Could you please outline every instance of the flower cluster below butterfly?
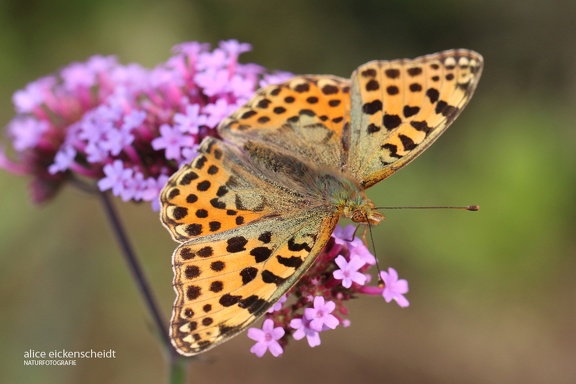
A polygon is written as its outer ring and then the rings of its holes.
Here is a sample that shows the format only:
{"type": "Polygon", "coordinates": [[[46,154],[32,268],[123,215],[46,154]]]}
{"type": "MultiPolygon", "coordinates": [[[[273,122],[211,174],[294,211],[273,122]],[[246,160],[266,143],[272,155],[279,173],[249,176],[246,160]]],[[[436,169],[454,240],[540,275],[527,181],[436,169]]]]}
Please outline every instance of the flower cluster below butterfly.
{"type": "MultiPolygon", "coordinates": [[[[406,165],[431,145],[462,111],[474,92],[482,70],[482,57],[473,51],[461,49],[447,51],[410,60],[373,61],[358,67],[349,80],[333,76],[299,76],[285,82],[263,88],[246,104],[221,122],[217,130],[221,139],[206,137],[198,149],[198,156],[172,176],[160,194],[161,220],[179,245],[173,254],[174,286],[176,294],[170,329],[173,345],[182,355],[193,355],[206,351],[238,334],[263,315],[268,318],[260,332],[250,331],[249,336],[258,342],[252,351],[260,356],[268,349],[275,355],[279,355],[289,336],[308,339],[309,345],[319,345],[318,332],[346,323],[343,302],[358,293],[373,293],[375,287],[364,287],[369,278],[361,279],[371,262],[360,263],[353,255],[359,244],[331,236],[341,216],[357,223],[375,225],[384,219],[364,191],[406,165]],[[290,300],[278,311],[267,312],[287,294],[290,300]]],[[[386,286],[377,290],[387,301],[396,300],[402,307],[409,304],[403,296],[409,288],[391,269],[382,273],[386,286]]]]}

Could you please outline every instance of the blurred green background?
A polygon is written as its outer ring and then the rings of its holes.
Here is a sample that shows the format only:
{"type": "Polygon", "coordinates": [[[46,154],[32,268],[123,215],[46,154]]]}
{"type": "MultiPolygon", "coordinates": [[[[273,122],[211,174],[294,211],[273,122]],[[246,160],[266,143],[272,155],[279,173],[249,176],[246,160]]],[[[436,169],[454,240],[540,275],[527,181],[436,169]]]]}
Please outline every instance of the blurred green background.
{"type": "MultiPolygon", "coordinates": [[[[242,56],[243,61],[299,73],[327,73],[346,77],[359,65],[370,60],[417,56],[451,48],[471,48],[485,55],[485,70],[475,97],[451,129],[412,165],[368,192],[378,205],[440,205],[481,204],[481,212],[437,211],[389,211],[385,222],[374,230],[381,267],[394,266],[410,283],[410,308],[402,309],[379,298],[360,298],[350,308],[351,327],[323,334],[321,347],[309,349],[305,342],[291,343],[282,358],[256,358],[247,351],[253,343],[243,335],[204,355],[189,366],[190,383],[390,382],[394,383],[576,383],[576,242],[575,238],[576,90],[576,3],[572,0],[485,0],[289,1],[177,0],[155,1],[1,0],[0,5],[0,125],[5,125],[12,116],[11,94],[25,84],[64,65],[97,54],[116,54],[123,63],[138,62],[150,67],[167,59],[171,46],[189,40],[212,42],[232,38],[253,44],[254,51],[242,56]]],[[[27,179],[0,172],[0,383],[166,383],[166,366],[150,320],[128,272],[97,200],[69,187],[45,206],[33,206],[27,195],[27,179]],[[79,360],[76,367],[23,367],[25,350],[115,349],[116,359],[79,360]]],[[[148,205],[126,205],[116,201],[167,318],[173,299],[170,257],[175,244],[148,205]]]]}

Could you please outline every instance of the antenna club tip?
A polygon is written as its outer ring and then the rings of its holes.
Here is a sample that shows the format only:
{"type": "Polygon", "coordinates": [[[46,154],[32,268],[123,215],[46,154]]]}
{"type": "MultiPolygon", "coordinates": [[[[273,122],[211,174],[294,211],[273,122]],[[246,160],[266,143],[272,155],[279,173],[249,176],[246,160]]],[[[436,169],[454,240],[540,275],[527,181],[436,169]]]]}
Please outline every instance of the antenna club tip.
{"type": "Polygon", "coordinates": [[[480,206],[478,205],[472,205],[467,207],[467,210],[472,211],[478,211],[480,210],[480,206]]]}

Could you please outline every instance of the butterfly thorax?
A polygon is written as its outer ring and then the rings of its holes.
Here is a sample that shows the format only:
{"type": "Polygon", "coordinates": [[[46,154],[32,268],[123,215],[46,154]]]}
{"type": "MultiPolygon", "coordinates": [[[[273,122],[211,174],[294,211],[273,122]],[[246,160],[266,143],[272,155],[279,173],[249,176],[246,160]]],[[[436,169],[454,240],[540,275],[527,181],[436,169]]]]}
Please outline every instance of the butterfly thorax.
{"type": "Polygon", "coordinates": [[[317,188],[324,188],[326,202],[336,213],[348,218],[357,223],[375,225],[384,220],[384,216],[377,211],[373,202],[368,198],[359,185],[345,174],[339,173],[328,172],[326,173],[320,173],[316,180],[317,188]]]}
{"type": "Polygon", "coordinates": [[[375,209],[374,203],[365,195],[362,187],[351,177],[336,169],[310,163],[303,159],[298,158],[280,150],[274,150],[267,145],[255,142],[247,142],[243,148],[252,162],[262,174],[268,177],[274,182],[281,184],[302,196],[308,203],[324,205],[334,213],[348,218],[357,223],[370,224],[374,225],[380,223],[385,217],[375,209]]]}

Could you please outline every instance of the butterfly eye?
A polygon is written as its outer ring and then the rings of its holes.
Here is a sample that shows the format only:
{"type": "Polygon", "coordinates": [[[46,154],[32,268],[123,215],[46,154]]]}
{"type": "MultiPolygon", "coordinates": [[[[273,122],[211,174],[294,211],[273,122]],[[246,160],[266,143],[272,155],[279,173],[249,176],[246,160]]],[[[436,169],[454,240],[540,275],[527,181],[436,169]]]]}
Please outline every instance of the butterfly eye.
{"type": "Polygon", "coordinates": [[[363,212],[359,209],[356,209],[352,214],[351,219],[353,222],[360,223],[368,223],[367,218],[363,212]]]}
{"type": "Polygon", "coordinates": [[[380,223],[381,221],[386,220],[384,216],[378,212],[375,211],[365,212],[360,208],[353,211],[353,212],[350,218],[353,222],[365,224],[376,225],[380,223]]]}

